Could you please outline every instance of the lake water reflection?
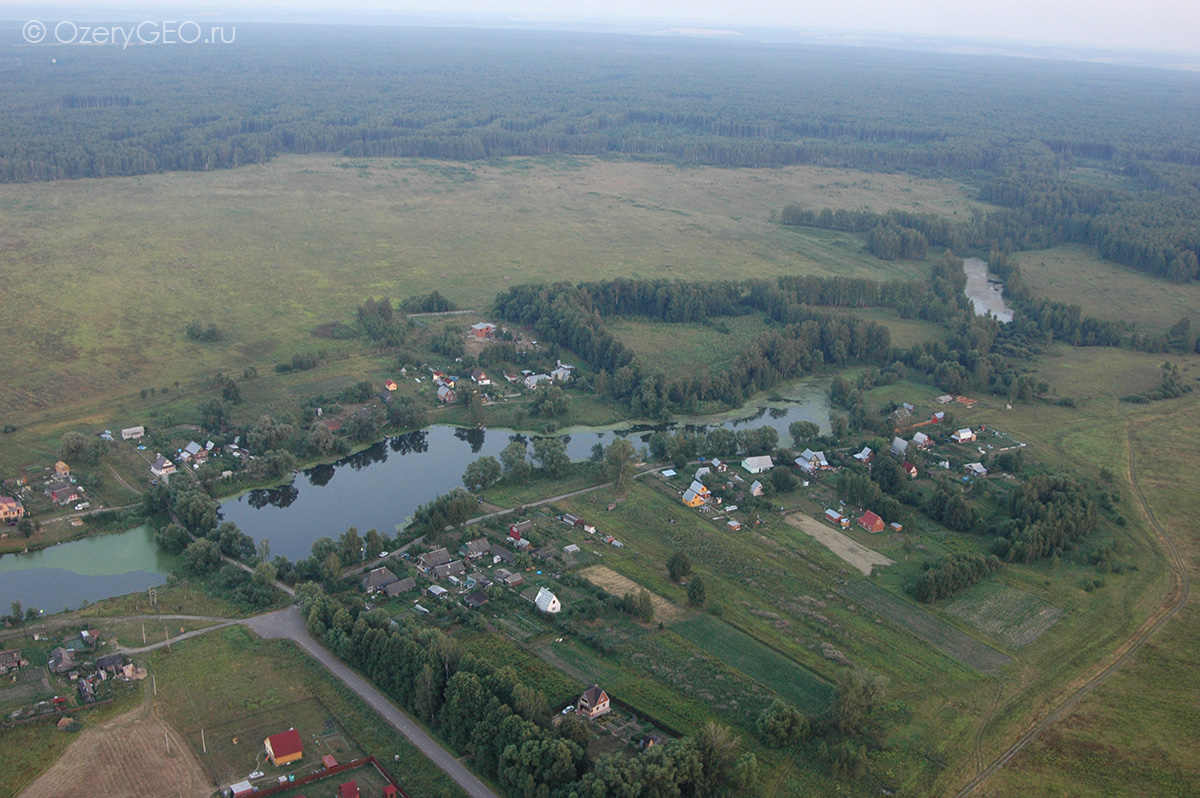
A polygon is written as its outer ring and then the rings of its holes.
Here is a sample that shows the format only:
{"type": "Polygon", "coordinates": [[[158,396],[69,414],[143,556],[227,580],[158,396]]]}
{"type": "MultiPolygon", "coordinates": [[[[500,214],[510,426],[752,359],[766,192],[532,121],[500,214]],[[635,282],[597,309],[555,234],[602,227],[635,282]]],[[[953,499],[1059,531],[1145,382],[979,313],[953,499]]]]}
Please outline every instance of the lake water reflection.
{"type": "MultiPolygon", "coordinates": [[[[254,491],[222,505],[222,518],[233,522],[256,540],[269,538],[272,554],[282,554],[293,560],[306,556],[315,540],[323,536],[335,537],[352,525],[362,534],[372,528],[391,536],[407,522],[416,508],[459,484],[469,462],[486,455],[497,457],[514,437],[527,437],[506,429],[463,429],[435,426],[428,429],[390,438],[336,463],[308,469],[287,486],[254,491]]],[[[764,426],[775,427],[786,442],[788,425],[797,420],[813,421],[827,431],[829,411],[823,385],[819,391],[809,388],[795,399],[722,416],[680,420],[677,425],[702,427],[718,425],[733,429],[764,426]]],[[[564,437],[572,460],[588,459],[595,444],[608,445],[616,435],[632,436],[639,448],[654,429],[636,428],[619,430],[571,430],[564,437]]]]}

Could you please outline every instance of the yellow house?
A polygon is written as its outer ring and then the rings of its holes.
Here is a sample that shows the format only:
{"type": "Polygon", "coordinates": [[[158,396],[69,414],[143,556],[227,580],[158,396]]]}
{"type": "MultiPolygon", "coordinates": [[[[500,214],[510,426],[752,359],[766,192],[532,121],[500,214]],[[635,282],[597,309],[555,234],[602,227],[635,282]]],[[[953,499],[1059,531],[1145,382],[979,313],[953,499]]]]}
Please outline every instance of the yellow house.
{"type": "Polygon", "coordinates": [[[57,476],[64,477],[69,477],[71,472],[70,468],[64,461],[57,461],[55,465],[55,471],[57,476]]]}
{"type": "Polygon", "coordinates": [[[702,505],[706,503],[706,499],[702,496],[693,490],[690,489],[683,494],[682,501],[686,506],[694,508],[702,505]]]}
{"type": "Polygon", "coordinates": [[[266,753],[273,765],[279,767],[301,759],[303,754],[303,745],[299,734],[294,728],[284,732],[270,736],[264,742],[266,753]]]}

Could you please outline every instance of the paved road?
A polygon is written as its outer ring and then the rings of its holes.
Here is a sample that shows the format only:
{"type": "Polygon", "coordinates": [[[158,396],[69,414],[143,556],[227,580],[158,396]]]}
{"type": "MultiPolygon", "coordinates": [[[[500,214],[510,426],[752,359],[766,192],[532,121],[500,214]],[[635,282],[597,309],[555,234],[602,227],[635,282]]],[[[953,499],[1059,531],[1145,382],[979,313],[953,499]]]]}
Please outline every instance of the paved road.
{"type": "Polygon", "coordinates": [[[314,641],[309,634],[298,607],[294,605],[286,609],[255,617],[242,622],[264,638],[286,638],[294,641],[371,706],[415,745],[419,750],[452,778],[473,798],[499,798],[487,786],[365,679],[314,641]]]}

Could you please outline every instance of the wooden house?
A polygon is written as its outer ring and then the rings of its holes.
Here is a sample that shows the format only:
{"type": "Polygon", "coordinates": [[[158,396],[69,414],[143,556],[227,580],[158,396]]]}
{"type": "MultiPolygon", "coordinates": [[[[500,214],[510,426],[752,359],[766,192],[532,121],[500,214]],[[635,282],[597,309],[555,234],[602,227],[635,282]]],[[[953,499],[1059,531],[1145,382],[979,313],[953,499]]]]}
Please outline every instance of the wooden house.
{"type": "Polygon", "coordinates": [[[881,517],[871,511],[867,510],[863,514],[857,521],[858,526],[871,533],[878,533],[884,531],[885,525],[881,517]]]}
{"type": "Polygon", "coordinates": [[[264,742],[265,751],[269,760],[277,767],[282,766],[301,759],[303,755],[303,746],[301,738],[298,732],[293,728],[287,731],[270,736],[264,742]]]}

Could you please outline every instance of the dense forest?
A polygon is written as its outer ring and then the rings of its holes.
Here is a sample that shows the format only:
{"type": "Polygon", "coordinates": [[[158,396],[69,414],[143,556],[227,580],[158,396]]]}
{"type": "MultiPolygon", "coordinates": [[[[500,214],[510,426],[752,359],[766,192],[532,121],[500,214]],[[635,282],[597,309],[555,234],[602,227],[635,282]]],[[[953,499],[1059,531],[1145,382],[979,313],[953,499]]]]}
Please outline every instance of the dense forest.
{"type": "Polygon", "coordinates": [[[1088,243],[1108,259],[1181,282],[1198,277],[1200,242],[1200,75],[1097,65],[860,49],[571,33],[310,26],[238,26],[236,44],[227,46],[31,47],[12,50],[0,62],[0,96],[6,123],[0,135],[0,183],[237,167],[287,153],[342,153],[348,156],[412,156],[459,160],[555,154],[617,156],[743,167],[807,164],[954,176],[978,186],[978,197],[1002,209],[952,227],[912,214],[832,219],[815,210],[783,221],[865,231],[880,257],[923,258],[929,244],[954,248],[964,239],[1002,250],[1042,247],[1065,241],[1088,243]]]}

